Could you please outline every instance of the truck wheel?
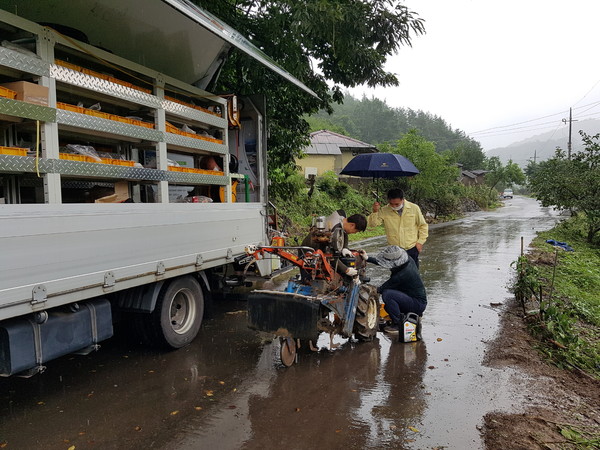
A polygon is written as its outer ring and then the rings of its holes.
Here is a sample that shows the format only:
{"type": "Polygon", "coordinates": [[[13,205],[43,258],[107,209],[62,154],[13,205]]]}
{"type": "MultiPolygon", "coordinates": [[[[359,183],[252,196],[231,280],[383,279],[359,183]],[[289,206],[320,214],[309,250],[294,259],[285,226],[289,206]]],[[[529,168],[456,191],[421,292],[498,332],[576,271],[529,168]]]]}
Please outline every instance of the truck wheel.
{"type": "Polygon", "coordinates": [[[355,337],[361,341],[371,341],[376,334],[379,321],[379,295],[374,286],[364,284],[360,286],[355,320],[353,330],[355,337]]]}
{"type": "Polygon", "coordinates": [[[148,333],[154,343],[164,347],[180,348],[190,343],[197,335],[202,322],[204,311],[204,296],[200,284],[192,277],[186,276],[172,280],[159,295],[154,310],[151,314],[148,333]]]}

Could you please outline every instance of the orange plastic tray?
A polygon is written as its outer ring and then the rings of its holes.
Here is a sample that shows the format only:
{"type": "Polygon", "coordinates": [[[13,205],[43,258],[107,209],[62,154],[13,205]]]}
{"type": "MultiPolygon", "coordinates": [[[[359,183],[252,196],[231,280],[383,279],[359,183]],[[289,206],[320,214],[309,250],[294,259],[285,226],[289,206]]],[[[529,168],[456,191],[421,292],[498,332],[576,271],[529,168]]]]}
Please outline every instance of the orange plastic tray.
{"type": "Polygon", "coordinates": [[[133,125],[149,128],[154,128],[154,124],[142,121],[135,119],[129,119],[133,125]]]}
{"type": "Polygon", "coordinates": [[[0,86],[0,97],[8,98],[11,99],[15,99],[18,93],[10,89],[3,87],[0,86]]]}
{"type": "Polygon", "coordinates": [[[85,108],[65,103],[59,102],[57,102],[57,108],[70,111],[79,113],[83,114],[87,113],[85,108]]]}
{"type": "Polygon", "coordinates": [[[117,159],[107,158],[101,158],[102,162],[102,163],[107,164],[132,167],[135,165],[135,161],[117,159]]]}
{"type": "Polygon", "coordinates": [[[85,114],[106,119],[112,120],[112,114],[110,114],[103,112],[94,110],[86,109],[85,110],[85,114]]]}
{"type": "Polygon", "coordinates": [[[0,146],[0,154],[8,155],[27,156],[28,149],[25,148],[11,147],[0,146]]]}
{"type": "Polygon", "coordinates": [[[200,169],[192,168],[177,166],[169,166],[167,170],[171,171],[188,173],[203,174],[208,175],[223,176],[224,172],[220,171],[216,171],[200,169]]]}
{"type": "Polygon", "coordinates": [[[90,156],[74,154],[64,153],[60,153],[59,156],[60,159],[67,160],[84,162],[97,163],[98,161],[90,156]]]}

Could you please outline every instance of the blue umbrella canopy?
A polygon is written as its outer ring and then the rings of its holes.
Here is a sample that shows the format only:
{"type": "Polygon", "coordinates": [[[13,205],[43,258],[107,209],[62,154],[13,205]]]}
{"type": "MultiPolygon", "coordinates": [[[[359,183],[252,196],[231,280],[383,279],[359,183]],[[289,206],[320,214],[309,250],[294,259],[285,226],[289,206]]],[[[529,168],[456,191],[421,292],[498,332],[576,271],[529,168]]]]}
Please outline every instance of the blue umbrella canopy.
{"type": "Polygon", "coordinates": [[[367,153],[355,156],[342,170],[340,174],[362,177],[385,178],[391,178],[412,176],[420,173],[410,160],[401,155],[389,153],[367,153]]]}

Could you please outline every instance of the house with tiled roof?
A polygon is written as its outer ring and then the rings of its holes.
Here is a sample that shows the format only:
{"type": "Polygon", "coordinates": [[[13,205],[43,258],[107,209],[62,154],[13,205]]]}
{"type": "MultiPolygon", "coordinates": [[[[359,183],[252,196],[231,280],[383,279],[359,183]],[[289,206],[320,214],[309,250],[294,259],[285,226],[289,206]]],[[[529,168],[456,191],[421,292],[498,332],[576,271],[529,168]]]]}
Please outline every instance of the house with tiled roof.
{"type": "Polygon", "coordinates": [[[296,159],[296,164],[300,167],[305,177],[312,175],[320,176],[328,171],[334,171],[337,175],[353,157],[361,153],[373,153],[378,151],[376,147],[370,144],[327,130],[319,130],[310,134],[310,145],[305,148],[303,152],[305,156],[301,158],[296,159]]]}

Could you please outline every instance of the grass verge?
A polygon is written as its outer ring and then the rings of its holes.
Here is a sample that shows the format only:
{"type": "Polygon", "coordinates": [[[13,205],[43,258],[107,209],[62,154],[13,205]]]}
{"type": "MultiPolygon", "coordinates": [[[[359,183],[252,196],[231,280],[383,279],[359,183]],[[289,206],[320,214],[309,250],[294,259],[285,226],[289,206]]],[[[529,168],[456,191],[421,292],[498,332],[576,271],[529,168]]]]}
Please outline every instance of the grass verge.
{"type": "Polygon", "coordinates": [[[552,362],[561,367],[582,371],[596,379],[600,379],[600,246],[586,242],[583,222],[577,218],[572,218],[547,231],[540,233],[532,243],[532,250],[516,262],[517,278],[512,288],[516,296],[523,304],[533,333],[540,338],[540,348],[552,362]],[[564,251],[545,242],[550,239],[567,243],[573,248],[574,252],[564,251]]]}

